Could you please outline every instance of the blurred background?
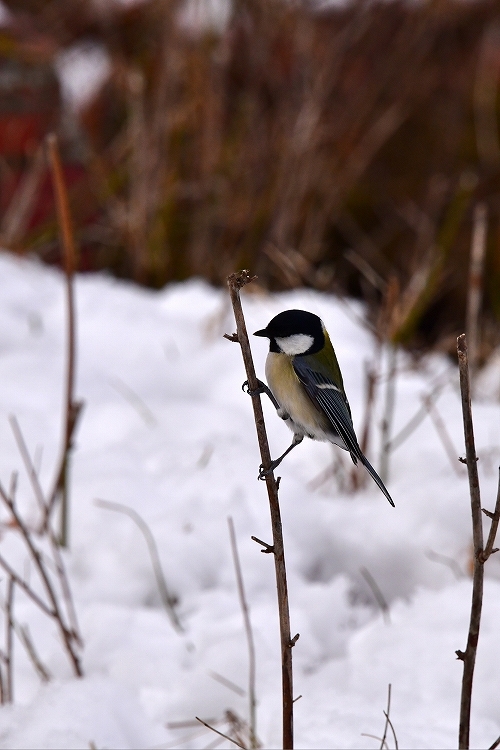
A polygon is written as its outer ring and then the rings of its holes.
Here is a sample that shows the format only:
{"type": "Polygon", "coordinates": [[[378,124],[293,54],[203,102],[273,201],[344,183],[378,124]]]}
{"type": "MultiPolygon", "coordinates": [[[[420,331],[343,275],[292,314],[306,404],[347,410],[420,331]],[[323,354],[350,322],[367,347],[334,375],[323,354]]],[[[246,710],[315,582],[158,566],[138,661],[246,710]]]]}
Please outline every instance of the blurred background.
{"type": "Polygon", "coordinates": [[[456,335],[465,329],[471,242],[476,207],[481,206],[487,221],[478,360],[483,363],[500,340],[500,135],[499,131],[500,9],[495,0],[446,0],[325,3],[300,0],[5,0],[0,5],[0,245],[14,252],[35,254],[49,264],[61,264],[57,222],[44,143],[48,132],[59,135],[79,251],[79,271],[102,270],[153,287],[197,275],[219,286],[231,271],[246,267],[258,275],[261,287],[274,290],[305,286],[365,300],[371,325],[380,338],[401,344],[416,354],[435,349],[452,353],[456,335]]]}

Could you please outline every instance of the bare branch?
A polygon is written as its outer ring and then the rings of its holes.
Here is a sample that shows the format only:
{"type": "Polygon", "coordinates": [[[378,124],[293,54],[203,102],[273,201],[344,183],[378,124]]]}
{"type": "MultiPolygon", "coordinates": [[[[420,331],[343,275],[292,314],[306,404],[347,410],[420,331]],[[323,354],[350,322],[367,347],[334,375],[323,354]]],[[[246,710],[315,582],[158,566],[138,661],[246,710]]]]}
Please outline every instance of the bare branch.
{"type": "Polygon", "coordinates": [[[474,557],[473,587],[469,629],[467,644],[465,652],[457,651],[457,655],[464,663],[461,696],[459,736],[459,750],[468,750],[470,733],[470,716],[473,679],[481,619],[484,576],[484,566],[482,561],[483,549],[483,533],[479,483],[472,417],[470,381],[469,375],[466,337],[464,333],[457,338],[457,351],[459,368],[467,467],[469,479],[473,533],[474,557]]]}
{"type": "Polygon", "coordinates": [[[232,517],[228,517],[228,522],[232,553],[236,576],[239,596],[243,616],[247,642],[249,661],[249,676],[248,680],[249,684],[248,692],[249,696],[249,719],[250,743],[252,748],[256,748],[258,744],[256,740],[256,696],[255,683],[256,665],[254,641],[249,609],[246,598],[242,573],[238,552],[234,525],[232,517]]]}
{"type": "Polygon", "coordinates": [[[13,501],[6,494],[0,484],[0,497],[7,506],[27,546],[33,561],[36,566],[53,609],[50,609],[16,573],[10,567],[7,562],[0,557],[0,564],[42,609],[56,620],[64,644],[76,675],[81,677],[83,674],[79,659],[74,648],[74,640],[78,638],[75,633],[66,627],[55,591],[49,576],[45,568],[41,554],[32,541],[30,533],[19,514],[13,501]]]}
{"type": "Polygon", "coordinates": [[[222,737],[227,740],[236,745],[244,750],[246,750],[245,746],[232,738],[216,729],[215,728],[198,717],[195,717],[197,721],[204,725],[204,726],[222,737]]]}
{"type": "Polygon", "coordinates": [[[46,605],[45,603],[31,588],[14,570],[0,554],[0,565],[10,577],[12,577],[17,585],[24,590],[27,595],[33,600],[36,605],[50,617],[55,617],[55,612],[46,605]]]}
{"type": "Polygon", "coordinates": [[[35,669],[43,682],[48,682],[51,677],[50,673],[46,667],[43,664],[36,651],[27,625],[23,626],[19,626],[15,621],[14,623],[15,631],[23,644],[30,658],[35,669]]]}
{"type": "MultiPolygon", "coordinates": [[[[31,458],[22,432],[16,417],[12,415],[8,418],[20,453],[34,493],[43,515],[43,524],[40,531],[45,530],[50,542],[55,564],[55,568],[59,579],[69,620],[74,634],[81,646],[82,641],[80,636],[75,609],[60,549],[50,524],[46,523],[48,508],[35,466],[31,458]]],[[[14,504],[14,492],[11,487],[10,498],[14,504]]]]}
{"type": "Polygon", "coordinates": [[[6,701],[12,703],[14,699],[13,680],[13,629],[14,625],[13,616],[13,610],[15,582],[12,576],[9,576],[7,587],[6,608],[5,606],[6,618],[6,654],[5,658],[6,672],[6,682],[5,687],[6,697],[6,701]]]}
{"type": "Polygon", "coordinates": [[[491,519],[491,525],[485,549],[482,555],[482,561],[484,562],[496,551],[493,547],[497,532],[500,519],[500,466],[499,469],[499,481],[496,502],[495,509],[493,514],[488,514],[491,519]]]}
{"type": "MultiPolygon", "coordinates": [[[[288,595],[282,528],[277,485],[273,472],[269,472],[265,478],[269,501],[273,536],[273,548],[277,586],[280,629],[282,672],[283,732],[283,747],[289,750],[293,749],[293,686],[292,657],[288,595]]],[[[255,279],[245,270],[230,275],[227,281],[236,323],[238,340],[240,344],[250,391],[257,391],[258,384],[240,298],[240,289],[255,279]]],[[[260,396],[256,395],[252,400],[257,434],[263,467],[266,471],[272,463],[260,396]]]]}
{"type": "MultiPolygon", "coordinates": [[[[9,422],[15,438],[18,449],[22,459],[36,499],[44,516],[47,510],[44,494],[36,471],[17,419],[14,415],[9,415],[9,422]]],[[[14,499],[14,493],[12,487],[9,493],[12,500],[14,499]]]]}
{"type": "Polygon", "coordinates": [[[386,744],[387,731],[389,722],[390,707],[391,701],[391,684],[389,683],[388,687],[387,710],[384,714],[386,718],[386,722],[385,722],[383,735],[381,741],[380,750],[384,750],[383,749],[386,744]]]}

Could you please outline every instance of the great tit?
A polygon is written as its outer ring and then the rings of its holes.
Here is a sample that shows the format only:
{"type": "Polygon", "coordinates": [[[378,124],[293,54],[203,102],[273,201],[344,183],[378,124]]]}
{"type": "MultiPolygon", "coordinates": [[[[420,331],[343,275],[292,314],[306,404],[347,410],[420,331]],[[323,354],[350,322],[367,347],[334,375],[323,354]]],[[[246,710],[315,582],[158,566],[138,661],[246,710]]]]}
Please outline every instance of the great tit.
{"type": "Polygon", "coordinates": [[[279,415],[294,433],[292,444],[279,458],[273,461],[266,472],[262,466],[258,477],[262,479],[279,465],[286,455],[307,436],[314,440],[331,442],[350,452],[354,465],[360,460],[390,503],[394,503],[383,482],[361,451],[354,431],[349,404],[344,390],[343,381],[337,359],[326,328],[318,316],[304,310],[287,310],[274,317],[264,329],[256,331],[254,335],[269,338],[270,346],[265,368],[269,388],[259,380],[258,393],[266,392],[271,399],[279,415]]]}

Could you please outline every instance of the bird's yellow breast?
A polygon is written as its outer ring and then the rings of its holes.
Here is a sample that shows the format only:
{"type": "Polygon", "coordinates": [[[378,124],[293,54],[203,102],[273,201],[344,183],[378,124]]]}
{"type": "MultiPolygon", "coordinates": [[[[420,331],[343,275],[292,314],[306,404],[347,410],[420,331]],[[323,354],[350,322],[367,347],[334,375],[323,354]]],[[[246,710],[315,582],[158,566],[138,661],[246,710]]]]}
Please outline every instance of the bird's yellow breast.
{"type": "MultiPolygon", "coordinates": [[[[303,432],[320,440],[327,440],[331,429],[330,423],[325,415],[315,407],[302,386],[293,368],[292,358],[285,354],[269,352],[266,362],[266,378],[270,388],[283,410],[289,415],[291,419],[303,432]]],[[[293,425],[288,425],[293,429],[293,425]]]]}

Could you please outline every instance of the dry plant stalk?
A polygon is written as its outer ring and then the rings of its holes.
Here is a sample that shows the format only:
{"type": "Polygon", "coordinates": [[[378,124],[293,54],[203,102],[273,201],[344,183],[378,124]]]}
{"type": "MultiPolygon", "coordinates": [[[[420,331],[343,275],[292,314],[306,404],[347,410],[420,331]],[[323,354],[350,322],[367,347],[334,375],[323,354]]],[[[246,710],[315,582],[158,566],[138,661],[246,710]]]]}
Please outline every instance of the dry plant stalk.
{"type": "MultiPolygon", "coordinates": [[[[18,530],[25,543],[32,561],[38,573],[46,593],[48,603],[37,594],[30,583],[26,582],[11,566],[5,558],[0,555],[0,565],[8,575],[11,585],[15,584],[24,591],[33,602],[48,616],[54,620],[57,625],[64,646],[76,676],[83,676],[78,649],[82,643],[77,627],[74,611],[62,559],[57,553],[54,560],[67,612],[68,624],[55,587],[49,574],[43,554],[33,541],[32,534],[19,514],[13,493],[8,494],[0,483],[0,498],[10,513],[12,526],[18,530]]],[[[12,610],[12,604],[7,605],[7,616],[13,628],[12,615],[9,611],[9,605],[12,610]]],[[[52,538],[52,550],[60,551],[52,538]]]]}
{"type": "Polygon", "coordinates": [[[58,499],[61,498],[61,519],[59,540],[60,546],[67,547],[68,543],[69,481],[68,477],[70,456],[73,445],[73,435],[83,403],[74,400],[75,362],[75,314],[73,278],[77,265],[77,253],[67,191],[61,159],[55,134],[50,134],[47,138],[47,145],[62,243],[66,287],[68,339],[64,436],[61,459],[57,472],[54,488],[48,503],[44,524],[48,525],[49,517],[58,499]]]}
{"type": "Polygon", "coordinates": [[[492,521],[486,548],[483,548],[482,512],[480,498],[480,492],[471,407],[471,395],[466,336],[462,333],[457,340],[457,348],[466,452],[465,462],[468,470],[472,517],[474,554],[473,587],[468,638],[465,652],[456,650],[457,657],[464,662],[461,697],[459,733],[459,750],[468,750],[470,734],[470,717],[473,679],[480,627],[483,595],[484,573],[484,564],[491,554],[497,551],[493,546],[500,516],[500,476],[499,480],[499,489],[494,513],[482,510],[492,521]]]}
{"type": "Polygon", "coordinates": [[[185,632],[180,621],[176,610],[177,600],[175,596],[170,593],[162,568],[157,545],[154,537],[149,527],[142,517],[132,508],[120,503],[100,499],[96,499],[95,504],[100,507],[110,510],[122,513],[132,519],[141,532],[146,542],[150,556],[155,577],[160,597],[175,630],[179,633],[185,632]]]}
{"type": "Polygon", "coordinates": [[[475,207],[470,259],[466,318],[466,332],[469,355],[469,367],[472,381],[474,385],[474,377],[477,369],[480,344],[479,325],[482,296],[483,269],[486,250],[488,215],[485,203],[480,203],[475,207]]]}
{"type": "Polygon", "coordinates": [[[255,648],[248,604],[246,598],[241,568],[238,551],[235,531],[232,517],[228,517],[228,522],[232,553],[236,576],[240,603],[243,615],[248,648],[249,662],[248,690],[249,700],[249,723],[250,747],[254,749],[259,747],[256,732],[256,700],[255,677],[256,669],[255,648]]]}
{"type": "MultiPolygon", "coordinates": [[[[292,648],[298,637],[291,638],[287,582],[281,519],[278,495],[278,484],[272,471],[265,478],[270,507],[273,541],[273,546],[264,544],[263,552],[273,553],[275,562],[280,629],[282,672],[283,738],[283,748],[290,750],[293,746],[293,693],[292,648]]],[[[240,344],[248,382],[249,391],[257,392],[258,384],[240,298],[240,289],[255,279],[246,269],[229,275],[227,280],[238,333],[225,337],[240,344]]],[[[263,468],[269,470],[271,459],[260,396],[256,394],[252,398],[253,409],[263,468]]]]}

